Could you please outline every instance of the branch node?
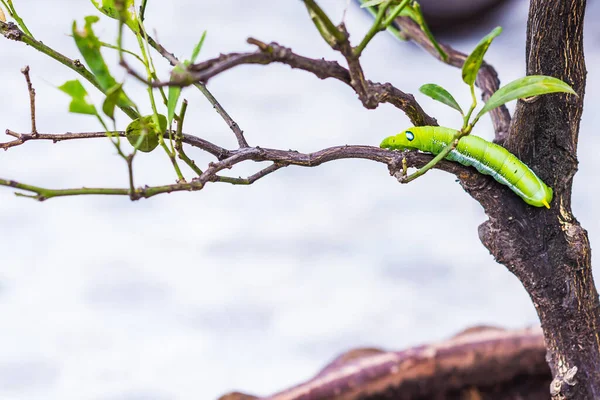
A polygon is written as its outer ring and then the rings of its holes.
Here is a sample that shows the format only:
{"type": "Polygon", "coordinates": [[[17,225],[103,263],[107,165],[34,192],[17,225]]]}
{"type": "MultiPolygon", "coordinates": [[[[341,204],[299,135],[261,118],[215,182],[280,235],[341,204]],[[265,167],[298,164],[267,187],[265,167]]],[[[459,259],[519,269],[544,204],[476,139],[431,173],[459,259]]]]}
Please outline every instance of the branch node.
{"type": "Polygon", "coordinates": [[[247,39],[247,43],[257,46],[262,52],[271,52],[272,50],[271,46],[257,39],[250,37],[248,38],[247,39]]]}

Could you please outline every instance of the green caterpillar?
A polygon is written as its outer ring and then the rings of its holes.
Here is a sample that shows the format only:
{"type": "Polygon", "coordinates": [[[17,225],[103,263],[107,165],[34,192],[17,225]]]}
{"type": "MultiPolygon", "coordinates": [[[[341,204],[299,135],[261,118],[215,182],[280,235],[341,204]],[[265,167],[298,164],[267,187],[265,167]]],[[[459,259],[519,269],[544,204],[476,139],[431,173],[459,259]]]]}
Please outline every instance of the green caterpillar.
{"type": "MultiPolygon", "coordinates": [[[[462,138],[456,147],[445,158],[460,163],[466,166],[473,166],[481,173],[492,176],[497,181],[507,186],[528,204],[538,207],[544,206],[550,208],[549,204],[552,200],[553,194],[552,188],[548,187],[532,170],[514,155],[501,146],[487,141],[479,137],[470,135],[462,138]]],[[[380,147],[395,150],[409,149],[438,154],[453,140],[456,130],[444,127],[422,126],[410,128],[394,136],[390,136],[382,141],[380,147]]]]}

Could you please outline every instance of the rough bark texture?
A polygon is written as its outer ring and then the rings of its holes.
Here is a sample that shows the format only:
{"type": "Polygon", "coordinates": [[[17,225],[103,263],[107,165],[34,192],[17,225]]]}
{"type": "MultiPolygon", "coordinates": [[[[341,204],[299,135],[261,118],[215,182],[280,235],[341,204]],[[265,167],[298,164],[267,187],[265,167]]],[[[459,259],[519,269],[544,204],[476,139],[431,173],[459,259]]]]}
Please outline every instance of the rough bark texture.
{"type": "Polygon", "coordinates": [[[527,75],[542,74],[557,77],[571,84],[580,97],[559,94],[542,96],[518,103],[506,147],[521,158],[546,182],[554,188],[554,199],[550,210],[537,209],[517,203],[484,206],[490,219],[480,227],[480,236],[484,244],[499,262],[507,266],[521,281],[532,299],[541,321],[548,349],[547,358],[554,377],[550,390],[553,398],[600,399],[600,319],[598,296],[592,274],[590,248],[587,233],[572,214],[571,207],[572,179],[577,170],[577,146],[580,119],[582,115],[586,74],[582,37],[585,0],[531,0],[527,33],[527,75]]]}
{"type": "Polygon", "coordinates": [[[474,327],[444,342],[421,346],[401,351],[385,351],[377,349],[354,349],[336,358],[313,378],[294,387],[266,397],[257,397],[236,392],[224,396],[219,400],[387,400],[448,399],[475,400],[492,399],[515,400],[520,399],[537,400],[548,399],[548,388],[552,378],[545,359],[545,346],[540,329],[526,329],[512,332],[490,327],[474,327]]]}
{"type": "MultiPolygon", "coordinates": [[[[532,358],[523,358],[504,347],[491,363],[468,363],[474,360],[456,343],[450,347],[450,359],[459,363],[447,369],[446,359],[437,351],[427,365],[424,348],[412,349],[405,352],[361,354],[359,359],[336,366],[335,362],[310,381],[266,398],[271,400],[368,399],[518,399],[546,399],[551,395],[553,399],[600,399],[600,306],[592,275],[590,249],[587,233],[572,214],[571,205],[572,179],[577,170],[577,146],[580,119],[582,115],[586,73],[583,50],[583,22],[586,0],[531,0],[527,32],[527,75],[541,74],[553,76],[568,82],[580,96],[560,94],[540,96],[519,102],[507,135],[498,135],[501,142],[525,162],[555,190],[550,210],[528,206],[505,187],[499,187],[492,178],[474,174],[458,174],[461,184],[484,208],[490,219],[479,227],[480,238],[498,262],[505,265],[523,284],[533,301],[541,321],[546,344],[545,359],[549,364],[553,379],[538,370],[523,368],[532,358]],[[500,354],[509,355],[517,362],[507,362],[500,354]]],[[[410,22],[400,20],[404,32],[410,36],[410,22]]],[[[477,354],[474,359],[490,360],[490,352],[477,354]]]]}

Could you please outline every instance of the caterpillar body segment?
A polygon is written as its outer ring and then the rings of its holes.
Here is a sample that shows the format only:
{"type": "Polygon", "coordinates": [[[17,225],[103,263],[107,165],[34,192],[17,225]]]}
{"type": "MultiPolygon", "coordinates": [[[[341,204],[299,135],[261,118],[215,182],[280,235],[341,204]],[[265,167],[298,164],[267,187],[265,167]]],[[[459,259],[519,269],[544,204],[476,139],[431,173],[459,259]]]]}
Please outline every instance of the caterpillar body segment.
{"type": "MultiPolygon", "coordinates": [[[[548,208],[553,196],[553,191],[526,165],[514,155],[501,146],[487,141],[477,136],[470,135],[462,138],[455,149],[446,156],[448,160],[458,162],[466,166],[473,166],[481,173],[492,176],[497,181],[507,186],[528,204],[538,207],[544,206],[548,208]]],[[[442,127],[425,126],[410,128],[396,135],[385,138],[379,147],[395,150],[409,149],[438,154],[453,140],[456,130],[442,127]]]]}

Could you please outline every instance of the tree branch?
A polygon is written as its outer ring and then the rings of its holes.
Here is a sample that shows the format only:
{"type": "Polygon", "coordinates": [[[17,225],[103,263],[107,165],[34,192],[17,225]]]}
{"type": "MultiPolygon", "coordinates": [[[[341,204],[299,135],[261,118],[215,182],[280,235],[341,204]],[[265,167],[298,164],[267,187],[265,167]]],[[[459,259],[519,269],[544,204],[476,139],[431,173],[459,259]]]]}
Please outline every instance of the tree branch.
{"type": "MultiPolygon", "coordinates": [[[[107,138],[106,132],[95,132],[63,133],[39,133],[35,135],[15,132],[11,130],[7,129],[5,133],[16,138],[16,140],[4,143],[0,143],[0,149],[8,150],[10,148],[19,146],[31,140],[42,140],[51,141],[55,143],[68,140],[73,140],[97,138],[107,138]]],[[[183,134],[182,142],[201,149],[213,155],[220,160],[228,158],[230,151],[205,140],[189,134],[183,134]]],[[[110,132],[122,137],[126,137],[126,131],[110,132]]]]}
{"type": "MultiPolygon", "coordinates": [[[[203,93],[203,94],[212,105],[215,110],[225,121],[234,134],[238,142],[239,148],[244,148],[249,146],[246,140],[242,130],[236,122],[230,116],[221,104],[217,100],[202,82],[198,82],[193,85],[203,93]]],[[[173,66],[179,64],[179,61],[177,57],[166,49],[159,43],[154,40],[151,36],[146,34],[146,38],[150,46],[154,48],[164,58],[173,66]]]]}
{"type": "MultiPolygon", "coordinates": [[[[396,175],[401,169],[404,161],[408,167],[419,168],[431,161],[433,156],[413,151],[407,152],[392,151],[371,146],[337,146],[310,153],[301,153],[297,151],[253,147],[228,150],[191,135],[185,134],[182,140],[188,144],[213,154],[219,161],[211,164],[199,177],[190,182],[152,187],[141,187],[133,191],[129,188],[98,188],[48,189],[24,184],[12,180],[0,179],[0,185],[16,188],[37,193],[33,197],[39,200],[44,200],[55,197],[78,195],[123,195],[130,196],[132,200],[152,197],[159,194],[181,191],[195,191],[203,189],[207,182],[218,182],[236,184],[250,184],[285,166],[292,165],[307,167],[314,167],[330,161],[344,159],[363,159],[383,163],[387,165],[391,175],[396,175]],[[265,162],[272,162],[272,165],[246,178],[235,178],[218,175],[220,171],[231,168],[244,161],[265,162]]],[[[501,191],[509,189],[495,183],[490,177],[479,174],[473,169],[448,161],[442,161],[435,167],[458,176],[465,190],[484,204],[496,204],[499,195],[507,195],[501,191]]],[[[35,136],[30,134],[21,134],[8,130],[6,133],[18,139],[0,145],[4,149],[21,145],[30,140],[50,140],[54,142],[106,137],[105,132],[89,132],[58,134],[39,133],[35,136]]],[[[125,137],[125,132],[119,131],[114,133],[125,137]]]]}
{"type": "Polygon", "coordinates": [[[327,61],[323,59],[312,59],[295,54],[291,49],[282,46],[274,42],[268,44],[250,37],[247,42],[258,46],[258,51],[251,53],[233,53],[222,55],[217,58],[205,61],[191,66],[190,70],[194,79],[201,82],[206,82],[217,75],[234,67],[246,64],[258,64],[265,65],[273,63],[282,63],[294,68],[309,72],[321,79],[334,78],[352,87],[357,93],[364,106],[369,109],[375,108],[381,103],[389,103],[404,111],[414,125],[437,125],[437,121],[425,113],[412,95],[404,93],[389,83],[375,83],[361,78],[360,84],[353,81],[350,71],[334,61],[327,61]]]}

